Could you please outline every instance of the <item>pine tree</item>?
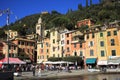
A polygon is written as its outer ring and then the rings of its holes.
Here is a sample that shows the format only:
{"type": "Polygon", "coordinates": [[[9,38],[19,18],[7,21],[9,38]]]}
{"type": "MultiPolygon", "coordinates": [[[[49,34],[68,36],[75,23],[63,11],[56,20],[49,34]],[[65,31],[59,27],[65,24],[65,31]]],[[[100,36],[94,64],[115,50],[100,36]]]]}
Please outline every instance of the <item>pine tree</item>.
{"type": "Polygon", "coordinates": [[[88,0],[86,0],[86,7],[88,7],[88,0]]]}
{"type": "Polygon", "coordinates": [[[90,0],[90,7],[92,4],[92,0],[90,0]]]}
{"type": "Polygon", "coordinates": [[[99,0],[100,5],[102,2],[102,0],[99,0]]]}

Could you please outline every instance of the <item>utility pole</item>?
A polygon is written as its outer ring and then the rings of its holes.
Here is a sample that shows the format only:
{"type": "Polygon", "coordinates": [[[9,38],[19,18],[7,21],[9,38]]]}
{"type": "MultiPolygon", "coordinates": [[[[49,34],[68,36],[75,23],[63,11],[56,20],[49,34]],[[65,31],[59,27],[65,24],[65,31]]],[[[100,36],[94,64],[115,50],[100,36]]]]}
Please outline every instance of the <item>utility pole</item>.
{"type": "Polygon", "coordinates": [[[9,8],[5,10],[0,10],[0,11],[1,16],[3,14],[7,14],[6,22],[8,31],[7,34],[7,39],[8,51],[7,55],[8,63],[6,64],[8,64],[7,68],[9,71],[9,25],[10,13],[10,9],[9,8]]]}
{"type": "Polygon", "coordinates": [[[7,53],[8,61],[8,71],[9,69],[9,22],[10,14],[10,10],[8,8],[6,14],[7,14],[7,18],[6,22],[7,22],[8,33],[7,37],[8,49],[8,55],[7,53]]]}

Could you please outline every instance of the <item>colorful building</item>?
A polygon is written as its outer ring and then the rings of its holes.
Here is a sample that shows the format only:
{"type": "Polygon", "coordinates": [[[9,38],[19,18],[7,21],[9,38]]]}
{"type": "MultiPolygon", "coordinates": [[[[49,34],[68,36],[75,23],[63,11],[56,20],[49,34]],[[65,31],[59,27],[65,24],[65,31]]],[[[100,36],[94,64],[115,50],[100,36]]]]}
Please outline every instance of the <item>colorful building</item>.
{"type": "Polygon", "coordinates": [[[61,43],[65,43],[64,42],[60,42],[60,33],[59,33],[57,28],[53,29],[51,29],[50,34],[50,57],[61,57],[62,56],[59,44],[61,43]]]}
{"type": "Polygon", "coordinates": [[[85,34],[84,38],[85,36],[85,54],[86,66],[87,64],[88,68],[92,68],[96,66],[97,64],[97,55],[98,57],[97,52],[97,46],[98,42],[97,44],[97,38],[95,32],[96,34],[96,30],[94,28],[90,28],[87,30],[86,31],[84,34],[85,34]]]}
{"type": "Polygon", "coordinates": [[[74,31],[69,31],[65,33],[65,39],[66,37],[65,42],[66,43],[65,47],[66,51],[65,49],[65,55],[66,57],[71,56],[72,56],[72,49],[71,45],[72,41],[72,32],[74,31]]]}
{"type": "Polygon", "coordinates": [[[107,65],[108,54],[107,53],[107,42],[106,38],[107,34],[106,35],[106,30],[105,26],[98,26],[100,25],[96,26],[99,28],[95,28],[96,30],[96,34],[95,32],[97,39],[96,37],[97,41],[97,45],[96,43],[97,47],[97,65],[99,66],[103,66],[103,67],[107,65]]]}
{"type": "Polygon", "coordinates": [[[9,42],[9,50],[8,47],[8,42],[6,41],[0,41],[1,47],[1,54],[4,54],[6,58],[7,57],[8,57],[9,54],[9,57],[17,57],[18,55],[18,49],[17,45],[12,42],[9,42]]]}
{"type": "Polygon", "coordinates": [[[79,27],[88,25],[89,27],[93,25],[94,25],[94,21],[90,19],[83,19],[85,20],[77,21],[77,28],[79,28],[79,27]]]}
{"type": "Polygon", "coordinates": [[[35,60],[35,54],[34,56],[35,50],[35,41],[33,40],[31,40],[23,38],[17,38],[12,41],[12,42],[17,45],[18,49],[18,54],[17,52],[18,56],[22,54],[23,56],[23,54],[27,55],[29,59],[23,60],[29,63],[36,61],[35,60]]]}
{"type": "Polygon", "coordinates": [[[44,61],[47,61],[49,57],[50,53],[50,39],[49,38],[45,38],[43,41],[45,42],[41,43],[38,43],[38,47],[39,46],[37,50],[38,50],[37,53],[37,63],[40,63],[44,61]]]}

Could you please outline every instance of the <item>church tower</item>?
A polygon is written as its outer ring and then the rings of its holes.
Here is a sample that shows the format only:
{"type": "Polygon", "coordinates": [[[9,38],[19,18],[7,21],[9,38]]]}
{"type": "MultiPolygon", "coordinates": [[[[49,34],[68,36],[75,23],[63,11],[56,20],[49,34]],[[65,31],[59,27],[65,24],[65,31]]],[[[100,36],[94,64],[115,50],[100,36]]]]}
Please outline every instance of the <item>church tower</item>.
{"type": "Polygon", "coordinates": [[[39,34],[37,35],[42,36],[42,21],[41,16],[38,20],[38,23],[36,25],[36,34],[39,34]]]}

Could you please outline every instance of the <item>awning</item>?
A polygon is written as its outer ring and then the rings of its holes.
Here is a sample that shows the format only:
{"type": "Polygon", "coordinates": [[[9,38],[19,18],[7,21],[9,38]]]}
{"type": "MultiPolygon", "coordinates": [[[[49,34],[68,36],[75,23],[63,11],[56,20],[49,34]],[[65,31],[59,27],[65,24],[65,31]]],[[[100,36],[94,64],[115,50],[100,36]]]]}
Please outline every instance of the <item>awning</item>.
{"type": "Polygon", "coordinates": [[[111,59],[108,59],[108,65],[116,65],[120,64],[120,58],[115,58],[111,59]]]}
{"type": "Polygon", "coordinates": [[[107,65],[107,60],[99,60],[97,64],[98,65],[107,65]]]}
{"type": "Polygon", "coordinates": [[[87,58],[86,60],[86,64],[95,64],[96,60],[96,58],[87,58]]]}
{"type": "Polygon", "coordinates": [[[7,59],[9,58],[5,58],[1,60],[0,59],[0,64],[8,64],[8,60],[9,60],[9,64],[25,64],[27,63],[23,61],[18,58],[11,58],[7,59]]]}

